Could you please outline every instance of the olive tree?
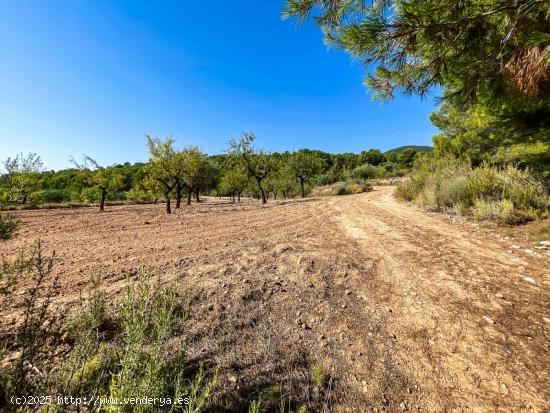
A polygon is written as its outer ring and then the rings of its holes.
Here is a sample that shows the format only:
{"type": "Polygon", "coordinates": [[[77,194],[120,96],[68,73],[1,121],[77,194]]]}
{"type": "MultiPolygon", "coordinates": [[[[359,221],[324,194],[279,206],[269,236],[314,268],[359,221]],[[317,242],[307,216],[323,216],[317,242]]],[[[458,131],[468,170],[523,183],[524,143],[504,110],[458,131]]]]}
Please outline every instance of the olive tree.
{"type": "Polygon", "coordinates": [[[267,202],[266,194],[262,184],[264,180],[274,168],[274,159],[266,152],[253,146],[253,142],[255,139],[255,135],[251,133],[244,133],[240,139],[232,139],[229,143],[229,153],[237,164],[243,165],[247,172],[248,176],[256,181],[261,197],[263,204],[267,202]]]}
{"type": "Polygon", "coordinates": [[[323,164],[322,160],[315,156],[316,155],[307,150],[299,150],[291,155],[289,162],[289,167],[293,174],[298,180],[300,184],[302,198],[305,198],[305,182],[321,171],[323,164]]]}

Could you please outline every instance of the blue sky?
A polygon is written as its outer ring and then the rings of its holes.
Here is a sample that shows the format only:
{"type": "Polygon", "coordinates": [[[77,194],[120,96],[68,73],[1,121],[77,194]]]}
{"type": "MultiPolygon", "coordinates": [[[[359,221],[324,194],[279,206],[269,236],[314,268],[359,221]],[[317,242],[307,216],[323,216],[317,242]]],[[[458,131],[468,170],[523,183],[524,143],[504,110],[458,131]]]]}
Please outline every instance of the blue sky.
{"type": "Polygon", "coordinates": [[[432,96],[425,100],[401,97],[386,104],[373,101],[363,85],[363,68],[344,52],[326,49],[318,28],[311,23],[298,27],[292,22],[280,20],[282,1],[248,0],[174,1],[56,0],[50,1],[0,0],[0,160],[22,151],[39,152],[48,168],[57,169],[69,166],[69,157],[87,153],[105,164],[147,160],[144,133],[175,137],[179,146],[198,144],[211,155],[225,150],[228,140],[244,131],[255,132],[259,146],[275,151],[291,150],[306,147],[333,152],[356,152],[373,147],[385,150],[405,144],[429,145],[436,130],[427,117],[435,107],[432,96]]]}

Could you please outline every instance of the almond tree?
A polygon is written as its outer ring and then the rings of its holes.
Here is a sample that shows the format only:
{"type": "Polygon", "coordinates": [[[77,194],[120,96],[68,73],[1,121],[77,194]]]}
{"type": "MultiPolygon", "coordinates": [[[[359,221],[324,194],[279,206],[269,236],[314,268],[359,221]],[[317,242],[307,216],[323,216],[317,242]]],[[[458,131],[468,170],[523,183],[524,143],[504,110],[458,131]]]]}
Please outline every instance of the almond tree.
{"type": "Polygon", "coordinates": [[[174,191],[175,189],[176,205],[176,209],[180,209],[181,205],[182,194],[184,189],[189,188],[185,177],[186,157],[185,150],[175,153],[174,159],[176,175],[174,176],[175,184],[174,191]]]}
{"type": "Polygon", "coordinates": [[[267,203],[266,193],[262,185],[263,180],[267,177],[274,167],[274,161],[270,155],[270,154],[260,149],[255,148],[252,144],[255,139],[255,135],[251,133],[243,133],[242,137],[239,140],[233,139],[229,142],[229,153],[233,159],[234,163],[243,165],[246,170],[249,177],[254,179],[256,182],[261,195],[262,202],[263,204],[267,203]]]}
{"type": "Polygon", "coordinates": [[[220,191],[231,196],[235,203],[235,196],[237,196],[237,201],[240,202],[242,193],[245,189],[249,179],[246,173],[243,169],[239,167],[228,169],[222,177],[220,181],[220,191]]]}
{"type": "Polygon", "coordinates": [[[166,138],[164,141],[158,138],[146,134],[146,140],[150,155],[149,163],[146,168],[148,176],[155,184],[159,186],[159,190],[164,194],[167,215],[171,213],[171,204],[170,195],[178,183],[178,179],[181,178],[183,165],[180,158],[173,149],[174,142],[174,138],[166,138]]]}
{"type": "Polygon", "coordinates": [[[199,147],[195,146],[189,146],[182,151],[183,163],[183,178],[185,181],[188,193],[188,198],[187,202],[189,206],[194,192],[198,203],[199,199],[199,193],[202,187],[208,186],[208,174],[209,162],[206,154],[201,151],[199,147]]]}
{"type": "Polygon", "coordinates": [[[84,162],[81,164],[71,158],[72,163],[79,169],[83,171],[87,176],[87,180],[94,185],[100,190],[99,209],[100,213],[104,211],[105,202],[108,192],[119,190],[123,185],[123,176],[114,166],[104,167],[100,165],[97,161],[89,156],[84,155],[84,162]],[[91,164],[91,168],[87,165],[91,164]]]}
{"type": "Polygon", "coordinates": [[[291,155],[289,162],[289,167],[293,174],[298,180],[300,184],[302,198],[305,198],[305,190],[304,183],[312,177],[320,172],[322,168],[322,160],[315,156],[316,155],[307,150],[299,150],[291,155]]]}

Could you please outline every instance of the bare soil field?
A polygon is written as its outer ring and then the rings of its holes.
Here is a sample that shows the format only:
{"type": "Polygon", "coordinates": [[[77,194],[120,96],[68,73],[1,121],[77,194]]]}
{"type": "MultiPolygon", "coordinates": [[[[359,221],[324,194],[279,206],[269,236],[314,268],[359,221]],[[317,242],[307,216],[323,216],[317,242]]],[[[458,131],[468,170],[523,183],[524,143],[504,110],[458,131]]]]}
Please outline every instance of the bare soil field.
{"type": "MultiPolygon", "coordinates": [[[[185,338],[191,359],[204,360],[222,370],[213,401],[213,411],[242,411],[244,402],[275,383],[294,390],[297,398],[313,398],[310,373],[313,366],[321,366],[331,380],[323,395],[325,405],[338,412],[389,411],[550,411],[550,257],[548,251],[514,243],[500,232],[424,211],[393,199],[391,187],[377,187],[373,192],[349,196],[273,202],[264,207],[255,201],[237,204],[211,199],[165,216],[162,205],[108,207],[102,215],[94,209],[26,211],[19,213],[23,225],[15,238],[0,245],[0,253],[11,258],[19,248],[41,238],[47,251],[56,253],[60,285],[56,302],[57,308],[70,308],[79,298],[80,291],[89,289],[92,274],[101,274],[103,288],[114,301],[122,292],[126,277],[136,276],[143,266],[164,282],[175,280],[186,290],[191,311],[185,338]]],[[[21,307],[14,301],[9,312],[0,315],[1,331],[12,329],[21,307]]]]}

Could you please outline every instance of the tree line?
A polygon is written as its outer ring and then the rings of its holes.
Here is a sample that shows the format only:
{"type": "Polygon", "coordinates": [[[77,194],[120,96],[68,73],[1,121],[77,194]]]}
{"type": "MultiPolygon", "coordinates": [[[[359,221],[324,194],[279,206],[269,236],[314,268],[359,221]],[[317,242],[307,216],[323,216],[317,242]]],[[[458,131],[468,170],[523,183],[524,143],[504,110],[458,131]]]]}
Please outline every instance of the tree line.
{"type": "Polygon", "coordinates": [[[199,203],[201,194],[205,195],[230,197],[234,202],[240,202],[243,195],[267,202],[268,198],[306,196],[312,187],[353,179],[383,178],[403,175],[409,170],[418,154],[414,149],[409,148],[397,153],[389,152],[385,154],[375,148],[358,153],[332,154],[318,150],[302,149],[292,152],[269,152],[255,146],[255,136],[251,133],[243,133],[242,137],[230,140],[226,153],[209,156],[194,144],[178,149],[173,138],[162,138],[146,135],[145,141],[149,154],[148,163],[105,165],[85,154],[80,161],[71,157],[73,167],[58,171],[47,171],[39,155],[33,153],[16,155],[3,161],[3,172],[0,176],[0,207],[7,208],[22,206],[32,207],[42,204],[75,203],[98,203],[101,212],[107,201],[155,202],[163,200],[167,214],[172,212],[172,200],[178,210],[184,201],[190,206],[193,199],[199,203]]]}

